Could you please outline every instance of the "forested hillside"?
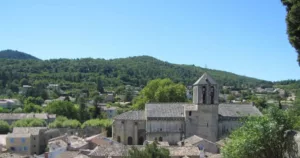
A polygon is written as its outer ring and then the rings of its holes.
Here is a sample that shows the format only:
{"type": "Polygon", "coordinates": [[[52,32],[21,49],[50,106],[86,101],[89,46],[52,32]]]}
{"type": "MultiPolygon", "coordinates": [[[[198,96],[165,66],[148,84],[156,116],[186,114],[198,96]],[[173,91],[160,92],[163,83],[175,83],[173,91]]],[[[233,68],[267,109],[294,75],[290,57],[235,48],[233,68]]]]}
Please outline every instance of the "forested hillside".
{"type": "Polygon", "coordinates": [[[222,71],[212,70],[189,65],[179,65],[161,61],[152,57],[146,56],[140,56],[136,57],[133,57],[109,60],[85,58],[86,59],[57,59],[41,61],[43,60],[20,60],[0,59],[0,89],[4,94],[9,88],[13,92],[18,92],[20,86],[27,84],[40,87],[39,89],[43,89],[50,83],[62,84],[63,90],[70,91],[76,93],[80,90],[85,89],[89,91],[99,90],[102,86],[106,88],[114,88],[121,85],[144,86],[146,85],[148,81],[158,78],[169,78],[177,83],[181,82],[187,85],[191,85],[201,76],[203,72],[208,72],[212,76],[222,85],[229,85],[239,87],[243,85],[249,86],[264,85],[270,85],[273,83],[252,78],[241,76],[235,74],[222,71]]]}
{"type": "Polygon", "coordinates": [[[4,50],[0,51],[0,58],[9,59],[13,59],[28,60],[39,60],[39,59],[31,55],[27,54],[23,52],[11,50],[7,49],[9,50],[4,50]]]}

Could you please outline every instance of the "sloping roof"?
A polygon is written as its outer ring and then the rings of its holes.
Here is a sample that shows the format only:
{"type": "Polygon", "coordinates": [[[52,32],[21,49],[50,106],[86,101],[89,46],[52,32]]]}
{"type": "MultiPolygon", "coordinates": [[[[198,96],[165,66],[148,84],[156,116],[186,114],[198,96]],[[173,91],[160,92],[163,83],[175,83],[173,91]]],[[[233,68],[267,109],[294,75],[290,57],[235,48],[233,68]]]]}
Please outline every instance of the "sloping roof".
{"type": "Polygon", "coordinates": [[[66,151],[62,153],[58,155],[57,154],[57,158],[73,158],[78,155],[79,152],[77,151],[66,151]]]}
{"type": "Polygon", "coordinates": [[[126,112],[116,116],[116,117],[113,118],[116,120],[146,120],[145,117],[145,112],[143,111],[130,111],[126,112]]]}
{"type": "Polygon", "coordinates": [[[28,133],[9,133],[8,135],[7,133],[7,138],[13,138],[11,137],[16,138],[24,138],[29,137],[32,135],[28,133]]]}
{"type": "MultiPolygon", "coordinates": [[[[0,120],[16,120],[28,118],[35,118],[44,119],[48,119],[48,115],[49,116],[47,113],[1,113],[0,116],[0,120]]],[[[53,116],[55,116],[54,114],[53,116]]]]}
{"type": "Polygon", "coordinates": [[[190,145],[195,145],[199,143],[199,142],[203,140],[204,139],[198,136],[194,135],[190,137],[185,139],[184,142],[187,143],[192,144],[190,145]]]}
{"type": "Polygon", "coordinates": [[[236,117],[253,116],[261,116],[262,114],[257,107],[251,104],[220,104],[219,107],[219,115],[223,116],[224,117],[236,117]]]}
{"type": "Polygon", "coordinates": [[[42,130],[47,130],[47,127],[14,127],[13,130],[12,134],[19,134],[28,133],[34,135],[38,135],[41,129],[42,130]]]}
{"type": "Polygon", "coordinates": [[[97,146],[94,150],[92,150],[88,156],[96,157],[109,156],[113,157],[117,157],[120,156],[118,157],[124,156],[127,152],[129,148],[130,147],[120,144],[113,144],[111,145],[101,145],[97,146]]]}
{"type": "Polygon", "coordinates": [[[167,117],[171,118],[180,117],[180,118],[185,117],[184,105],[181,103],[148,103],[150,104],[146,104],[146,114],[147,118],[169,118],[167,117]]]}
{"type": "Polygon", "coordinates": [[[194,156],[199,156],[200,154],[200,150],[197,148],[199,147],[191,146],[178,147],[172,146],[174,147],[165,147],[163,148],[169,149],[170,153],[170,156],[182,157],[187,156],[189,157],[194,156]]]}
{"type": "Polygon", "coordinates": [[[209,84],[207,83],[212,84],[217,84],[217,83],[211,76],[206,73],[204,73],[194,84],[194,85],[205,84],[209,84]]]}

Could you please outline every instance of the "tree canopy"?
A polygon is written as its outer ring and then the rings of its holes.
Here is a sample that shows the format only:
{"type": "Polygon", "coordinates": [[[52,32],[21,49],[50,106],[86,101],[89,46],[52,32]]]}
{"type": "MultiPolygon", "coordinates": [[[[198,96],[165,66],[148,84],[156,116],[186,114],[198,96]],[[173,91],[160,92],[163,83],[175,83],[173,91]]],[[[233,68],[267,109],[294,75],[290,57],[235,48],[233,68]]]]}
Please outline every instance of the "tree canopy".
{"type": "Polygon", "coordinates": [[[46,106],[45,111],[45,112],[58,115],[59,116],[64,116],[70,119],[78,119],[78,111],[72,102],[66,101],[53,101],[46,106]]]}
{"type": "Polygon", "coordinates": [[[295,143],[293,137],[293,132],[289,131],[292,130],[295,122],[295,121],[288,111],[283,111],[276,107],[270,107],[264,116],[258,117],[251,117],[247,119],[242,127],[234,131],[233,131],[225,145],[222,149],[222,154],[224,158],[241,158],[239,157],[248,158],[256,157],[263,158],[271,158],[269,157],[278,158],[285,158],[287,154],[292,157],[299,152],[295,148],[295,143]]]}
{"type": "Polygon", "coordinates": [[[9,132],[10,128],[9,124],[6,122],[2,120],[0,120],[0,134],[7,134],[9,132]]]}
{"type": "Polygon", "coordinates": [[[186,89],[184,85],[182,84],[175,84],[172,80],[168,79],[156,79],[151,81],[142,89],[142,90],[138,96],[134,99],[134,107],[137,109],[144,109],[145,104],[148,102],[183,102],[187,101],[186,94],[186,89]]]}
{"type": "Polygon", "coordinates": [[[287,29],[287,33],[289,37],[289,41],[294,48],[295,48],[297,53],[298,53],[298,62],[300,65],[300,0],[281,0],[282,3],[286,8],[287,13],[286,18],[287,29]]]}
{"type": "Polygon", "coordinates": [[[45,120],[40,119],[36,118],[26,118],[28,119],[24,119],[13,122],[12,127],[45,127],[46,125],[46,124],[45,120]]]}

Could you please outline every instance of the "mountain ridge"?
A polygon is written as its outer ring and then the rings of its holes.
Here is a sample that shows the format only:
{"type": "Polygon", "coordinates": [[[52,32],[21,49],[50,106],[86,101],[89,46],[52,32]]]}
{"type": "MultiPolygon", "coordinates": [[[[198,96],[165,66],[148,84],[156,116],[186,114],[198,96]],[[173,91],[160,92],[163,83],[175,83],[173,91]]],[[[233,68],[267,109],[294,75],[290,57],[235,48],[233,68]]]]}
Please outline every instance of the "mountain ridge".
{"type": "Polygon", "coordinates": [[[224,85],[240,87],[246,86],[247,87],[251,87],[263,85],[267,85],[271,86],[273,82],[246,76],[240,75],[230,72],[220,70],[208,69],[193,65],[179,64],[175,64],[165,61],[163,61],[154,57],[146,55],[140,56],[133,56],[125,58],[105,59],[84,58],[76,59],[59,59],[37,60],[14,60],[14,62],[9,62],[10,59],[3,59],[8,60],[7,63],[3,62],[0,62],[0,72],[8,70],[14,71],[18,71],[22,74],[20,76],[29,76],[33,80],[38,77],[42,76],[46,79],[48,79],[52,82],[75,81],[74,78],[78,78],[78,73],[83,74],[75,82],[96,82],[95,78],[100,76],[106,85],[115,86],[122,84],[128,84],[137,86],[146,85],[148,81],[158,78],[169,78],[176,82],[180,82],[186,85],[191,85],[205,72],[209,73],[220,85],[224,85]],[[59,79],[64,78],[63,81],[59,79]]]}
{"type": "Polygon", "coordinates": [[[0,53],[0,58],[9,59],[25,60],[40,60],[40,59],[27,53],[22,52],[20,51],[9,49],[5,49],[7,50],[1,50],[0,53]]]}

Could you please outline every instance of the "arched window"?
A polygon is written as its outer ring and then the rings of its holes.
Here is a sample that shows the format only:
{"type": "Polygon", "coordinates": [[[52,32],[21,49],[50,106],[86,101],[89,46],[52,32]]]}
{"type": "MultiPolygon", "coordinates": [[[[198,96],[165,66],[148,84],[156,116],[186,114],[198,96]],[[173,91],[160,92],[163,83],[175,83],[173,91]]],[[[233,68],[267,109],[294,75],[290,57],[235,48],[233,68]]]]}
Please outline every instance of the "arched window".
{"type": "Polygon", "coordinates": [[[144,141],[144,139],[141,135],[141,137],[139,137],[138,144],[139,145],[143,145],[144,141]]]}
{"type": "Polygon", "coordinates": [[[210,93],[211,99],[211,104],[214,104],[214,95],[215,91],[214,93],[214,88],[215,87],[211,86],[211,95],[210,93]]]}
{"type": "Polygon", "coordinates": [[[161,137],[159,137],[159,141],[162,142],[163,140],[163,138],[161,137]]]}
{"type": "Polygon", "coordinates": [[[203,104],[206,104],[206,86],[203,86],[202,89],[202,94],[203,104]]]}
{"type": "Polygon", "coordinates": [[[119,142],[120,144],[121,140],[120,136],[119,135],[117,138],[117,142],[119,142]]]}
{"type": "Polygon", "coordinates": [[[132,137],[128,137],[128,143],[126,144],[130,145],[133,145],[133,141],[132,137]]]}

